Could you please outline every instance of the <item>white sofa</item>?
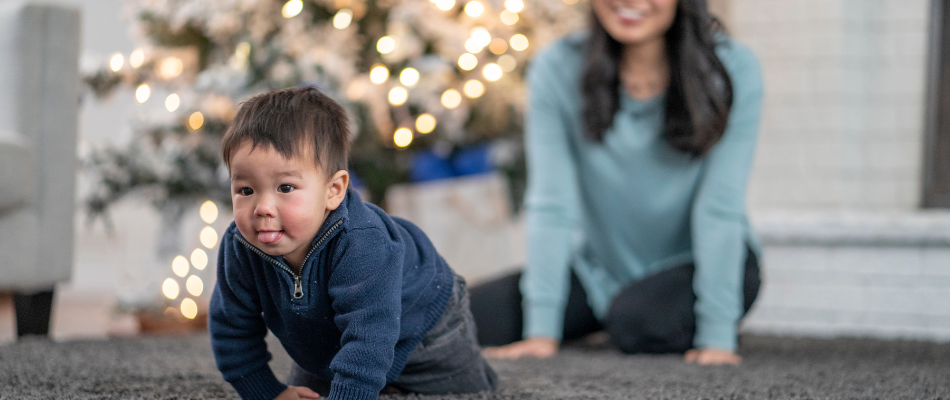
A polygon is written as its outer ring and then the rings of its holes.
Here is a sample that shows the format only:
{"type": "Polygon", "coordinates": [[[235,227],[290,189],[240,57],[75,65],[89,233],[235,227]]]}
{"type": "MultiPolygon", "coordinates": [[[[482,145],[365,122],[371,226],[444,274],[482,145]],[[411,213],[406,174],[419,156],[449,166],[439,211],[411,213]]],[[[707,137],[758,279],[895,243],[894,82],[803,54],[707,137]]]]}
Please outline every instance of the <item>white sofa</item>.
{"type": "Polygon", "coordinates": [[[47,333],[54,284],[70,279],[73,261],[73,233],[75,206],[76,146],[78,115],[80,20],[79,11],[68,7],[36,4],[14,0],[0,0],[0,291],[14,293],[19,335],[47,333]]]}

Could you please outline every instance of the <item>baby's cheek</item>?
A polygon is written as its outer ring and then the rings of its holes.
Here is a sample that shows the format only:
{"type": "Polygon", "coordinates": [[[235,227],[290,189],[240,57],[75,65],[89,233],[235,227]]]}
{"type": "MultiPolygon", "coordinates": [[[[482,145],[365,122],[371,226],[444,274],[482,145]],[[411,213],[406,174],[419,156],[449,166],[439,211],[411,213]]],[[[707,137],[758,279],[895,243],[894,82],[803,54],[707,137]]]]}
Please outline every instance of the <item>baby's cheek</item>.
{"type": "Polygon", "coordinates": [[[322,219],[323,213],[316,213],[318,205],[314,202],[302,197],[298,197],[293,199],[286,204],[283,221],[284,229],[293,236],[309,235],[313,235],[322,223],[322,219]]]}

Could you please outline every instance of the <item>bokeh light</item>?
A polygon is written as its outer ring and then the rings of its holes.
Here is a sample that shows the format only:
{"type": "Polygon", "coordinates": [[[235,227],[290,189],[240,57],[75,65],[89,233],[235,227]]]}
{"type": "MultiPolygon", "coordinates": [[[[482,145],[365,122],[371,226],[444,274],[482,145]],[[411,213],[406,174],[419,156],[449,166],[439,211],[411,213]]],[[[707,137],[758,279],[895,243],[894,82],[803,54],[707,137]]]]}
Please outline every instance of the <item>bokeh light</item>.
{"type": "Polygon", "coordinates": [[[300,14],[303,9],[303,2],[300,0],[289,0],[282,8],[281,13],[284,18],[292,18],[300,14]]]}
{"type": "Polygon", "coordinates": [[[335,15],[333,19],[333,26],[337,29],[341,30],[347,28],[351,24],[353,17],[353,12],[349,9],[344,8],[338,11],[335,15]]]}
{"type": "Polygon", "coordinates": [[[377,42],[377,51],[382,54],[388,54],[394,51],[396,46],[396,42],[395,39],[389,36],[382,36],[377,42]]]}
{"type": "Polygon", "coordinates": [[[449,89],[444,91],[441,97],[441,104],[448,109],[453,109],[457,107],[461,104],[462,97],[458,91],[454,89],[449,89]]]}
{"type": "Polygon", "coordinates": [[[435,117],[427,113],[425,113],[418,116],[415,123],[417,131],[423,134],[427,134],[431,132],[435,129],[436,125],[436,121],[435,117]]]}
{"type": "Polygon", "coordinates": [[[506,52],[508,48],[508,44],[504,39],[500,38],[494,38],[488,45],[490,51],[494,54],[498,55],[502,54],[506,52]]]}
{"type": "Polygon", "coordinates": [[[524,8],[524,4],[522,0],[506,0],[504,4],[506,9],[511,12],[516,13],[521,12],[524,8]]]}
{"type": "Polygon", "coordinates": [[[118,72],[123,67],[124,63],[124,58],[122,54],[116,53],[111,57],[110,62],[110,67],[114,72],[118,72]]]}
{"type": "Polygon", "coordinates": [[[142,84],[137,87],[135,93],[135,97],[138,102],[143,103],[149,99],[150,95],[150,87],[146,84],[142,84]]]}
{"type": "Polygon", "coordinates": [[[408,98],[408,93],[406,89],[401,87],[396,87],[391,89],[388,95],[388,99],[391,104],[396,106],[404,104],[408,98]]]}
{"type": "Polygon", "coordinates": [[[197,315],[198,310],[197,305],[193,300],[189,298],[185,298],[182,302],[180,308],[182,315],[189,319],[194,319],[197,315]]]}
{"type": "Polygon", "coordinates": [[[413,139],[413,135],[411,131],[407,128],[400,128],[395,131],[394,136],[394,141],[395,145],[401,148],[406,147],[411,143],[413,139]]]}
{"type": "Polygon", "coordinates": [[[218,216],[219,211],[215,203],[211,200],[207,200],[200,206],[199,210],[199,214],[201,218],[205,223],[210,224],[214,223],[218,216]]]}
{"type": "Polygon", "coordinates": [[[493,82],[498,80],[502,77],[503,73],[501,68],[498,64],[492,63],[488,63],[483,69],[483,74],[487,80],[493,82]]]}
{"type": "Polygon", "coordinates": [[[455,0],[436,0],[436,7],[440,9],[441,10],[446,11],[450,10],[455,7],[455,3],[456,4],[455,0]]]}
{"type": "Polygon", "coordinates": [[[174,112],[179,108],[180,104],[180,99],[178,95],[173,93],[168,96],[165,101],[165,105],[166,109],[170,112],[174,112]]]}
{"type": "Polygon", "coordinates": [[[208,226],[201,230],[199,237],[200,241],[204,246],[208,248],[212,248],[216,245],[218,238],[216,231],[212,227],[208,226]]]}
{"type": "Polygon", "coordinates": [[[137,68],[141,67],[144,63],[145,59],[145,55],[144,50],[139,48],[134,50],[129,57],[129,65],[133,68],[137,68]]]}
{"type": "Polygon", "coordinates": [[[499,57],[497,63],[501,68],[504,72],[509,73],[515,70],[518,64],[516,59],[512,56],[507,54],[499,57]]]}
{"type": "Polygon", "coordinates": [[[190,259],[192,264],[195,268],[199,270],[203,270],[207,267],[209,259],[207,253],[203,250],[197,247],[192,253],[190,259]]]}
{"type": "Polygon", "coordinates": [[[370,80],[375,84],[382,84],[388,79],[389,75],[389,71],[384,65],[380,64],[376,64],[371,68],[370,73],[370,80]]]}
{"type": "Polygon", "coordinates": [[[522,34],[515,34],[510,40],[511,48],[517,51],[522,51],[528,48],[529,44],[528,39],[522,34]]]}
{"type": "Polygon", "coordinates": [[[410,87],[414,86],[419,81],[420,75],[416,69],[410,67],[404,69],[400,74],[399,81],[404,85],[410,87]]]}
{"type": "Polygon", "coordinates": [[[168,278],[163,282],[162,289],[162,293],[169,299],[174,299],[178,297],[180,290],[178,283],[172,278],[168,278]]]}
{"type": "Polygon", "coordinates": [[[159,69],[159,74],[163,79],[168,80],[176,77],[180,75],[183,71],[184,67],[184,63],[180,58],[176,57],[167,57],[162,60],[159,69]]]}
{"type": "Polygon", "coordinates": [[[204,118],[202,113],[196,111],[189,116],[188,121],[188,126],[192,131],[196,131],[202,127],[204,122],[204,118]]]}
{"type": "Polygon", "coordinates": [[[485,9],[484,5],[480,2],[476,0],[477,1],[471,1],[467,3],[464,9],[465,13],[472,17],[478,17],[483,13],[485,9]]]}
{"type": "Polygon", "coordinates": [[[478,61],[476,55],[469,53],[464,53],[459,57],[458,64],[461,69],[468,71],[474,69],[477,65],[478,61]]]}
{"type": "Polygon", "coordinates": [[[484,94],[485,88],[483,83],[477,80],[473,79],[466,82],[463,88],[463,92],[470,98],[477,98],[484,94]]]}
{"type": "Polygon", "coordinates": [[[190,267],[188,261],[184,256],[178,255],[173,260],[172,265],[172,269],[175,274],[180,277],[186,276],[188,272],[190,267]]]}
{"type": "Polygon", "coordinates": [[[200,296],[203,291],[203,281],[197,276],[193,275],[188,277],[185,285],[186,289],[191,295],[196,296],[200,296]]]}
{"type": "Polygon", "coordinates": [[[507,25],[513,25],[519,21],[519,14],[511,12],[507,10],[503,10],[500,15],[500,18],[503,23],[507,25]]]}

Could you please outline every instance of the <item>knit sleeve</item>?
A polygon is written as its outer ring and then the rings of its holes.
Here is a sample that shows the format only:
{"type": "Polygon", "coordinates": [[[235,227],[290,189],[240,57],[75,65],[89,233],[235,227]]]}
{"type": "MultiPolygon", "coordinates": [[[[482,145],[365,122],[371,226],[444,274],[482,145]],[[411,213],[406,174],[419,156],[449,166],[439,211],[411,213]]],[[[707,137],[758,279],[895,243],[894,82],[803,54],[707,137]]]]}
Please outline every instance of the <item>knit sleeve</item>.
{"type": "Polygon", "coordinates": [[[244,255],[238,254],[232,230],[230,228],[225,234],[219,249],[217,272],[217,281],[212,296],[209,308],[209,329],[213,351],[217,365],[225,380],[229,382],[243,399],[272,400],[287,387],[277,379],[268,365],[271,356],[267,349],[264,339],[267,331],[262,315],[262,310],[256,288],[253,282],[253,274],[244,255]]]}
{"type": "Polygon", "coordinates": [[[335,315],[334,322],[342,333],[341,348],[330,364],[330,369],[334,372],[329,399],[376,399],[380,390],[386,385],[386,376],[393,363],[395,347],[399,337],[400,328],[403,248],[385,232],[376,228],[361,228],[347,232],[348,244],[341,244],[342,254],[335,263],[328,282],[328,289],[335,315]]]}
{"type": "Polygon", "coordinates": [[[708,347],[730,350],[736,349],[738,323],[743,309],[742,282],[744,259],[746,254],[744,229],[746,210],[746,187],[752,164],[760,118],[763,88],[760,66],[750,50],[731,42],[719,53],[733,83],[733,101],[725,133],[706,157],[705,171],[693,205],[691,224],[693,249],[695,260],[694,290],[697,296],[695,308],[698,324],[693,344],[698,348],[708,347]]]}
{"type": "Polygon", "coordinates": [[[556,89],[564,85],[555,72],[556,53],[559,49],[555,47],[535,58],[527,72],[528,92],[525,131],[528,183],[525,201],[527,244],[527,263],[521,282],[521,288],[524,298],[524,337],[547,337],[560,339],[563,331],[564,310],[569,288],[569,273],[572,236],[577,223],[578,205],[575,166],[571,151],[571,126],[565,116],[564,91],[556,89]]]}

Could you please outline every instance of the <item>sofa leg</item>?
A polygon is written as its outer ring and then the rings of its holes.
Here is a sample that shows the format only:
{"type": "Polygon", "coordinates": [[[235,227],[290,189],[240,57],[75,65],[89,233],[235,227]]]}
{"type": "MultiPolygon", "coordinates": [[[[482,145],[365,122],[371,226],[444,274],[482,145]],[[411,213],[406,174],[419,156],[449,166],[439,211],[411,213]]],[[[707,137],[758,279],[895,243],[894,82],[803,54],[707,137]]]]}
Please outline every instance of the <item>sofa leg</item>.
{"type": "Polygon", "coordinates": [[[49,332],[50,320],[53,296],[53,290],[48,290],[26,294],[17,292],[14,296],[14,303],[17,327],[17,336],[20,337],[27,335],[42,335],[47,336],[49,332]]]}

